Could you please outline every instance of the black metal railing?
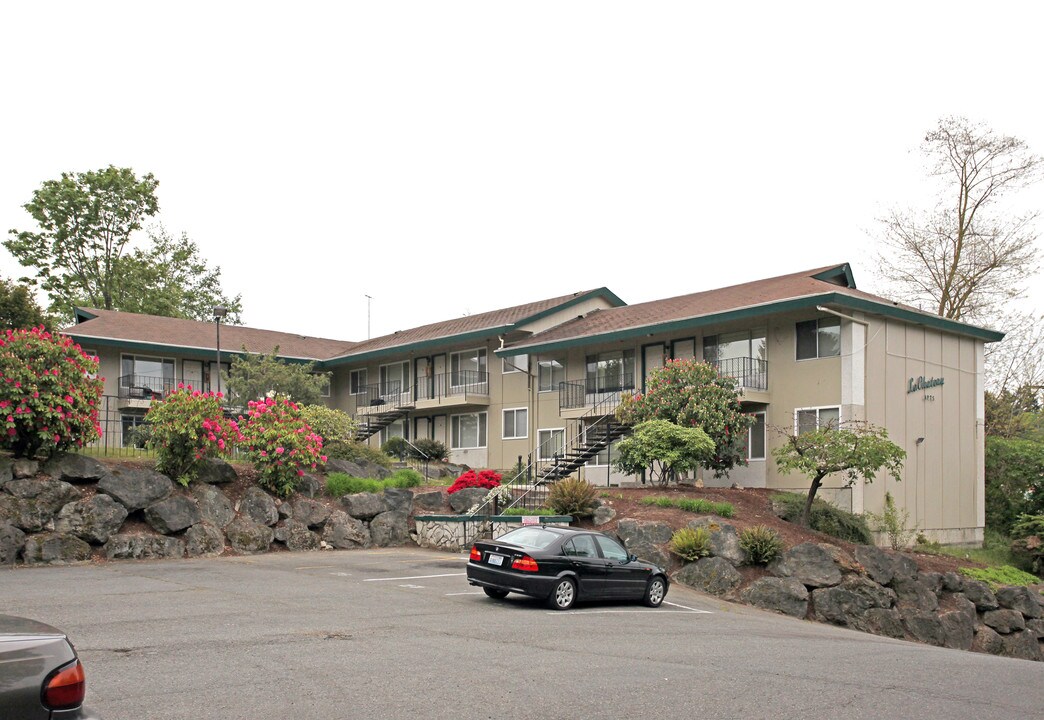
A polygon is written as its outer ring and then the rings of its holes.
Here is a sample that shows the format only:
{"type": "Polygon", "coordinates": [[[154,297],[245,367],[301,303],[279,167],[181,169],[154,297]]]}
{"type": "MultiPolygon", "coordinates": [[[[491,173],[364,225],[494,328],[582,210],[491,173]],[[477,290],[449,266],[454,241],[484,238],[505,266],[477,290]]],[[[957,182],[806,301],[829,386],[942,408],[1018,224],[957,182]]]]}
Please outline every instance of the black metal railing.
{"type": "Polygon", "coordinates": [[[720,375],[731,377],[735,379],[740,387],[759,390],[767,390],[767,361],[756,358],[743,357],[725,359],[711,362],[720,375]]]}
{"type": "Polygon", "coordinates": [[[118,389],[118,397],[126,399],[159,400],[176,390],[181,386],[186,387],[190,386],[195,390],[205,392],[209,391],[208,383],[197,381],[188,381],[171,377],[151,376],[135,374],[119,376],[118,389]]]}
{"type": "Polygon", "coordinates": [[[374,407],[381,407],[386,405],[399,406],[409,403],[412,397],[411,388],[403,382],[396,380],[362,386],[355,395],[357,408],[374,407]]]}
{"type": "Polygon", "coordinates": [[[489,372],[480,371],[462,370],[454,372],[449,372],[427,377],[421,377],[417,379],[414,391],[414,399],[419,400],[439,400],[445,398],[473,395],[489,395],[489,372]]]}
{"type": "Polygon", "coordinates": [[[560,382],[559,387],[559,410],[575,409],[597,405],[607,401],[618,403],[623,392],[634,392],[634,387],[600,387],[596,384],[573,382],[560,382]]]}

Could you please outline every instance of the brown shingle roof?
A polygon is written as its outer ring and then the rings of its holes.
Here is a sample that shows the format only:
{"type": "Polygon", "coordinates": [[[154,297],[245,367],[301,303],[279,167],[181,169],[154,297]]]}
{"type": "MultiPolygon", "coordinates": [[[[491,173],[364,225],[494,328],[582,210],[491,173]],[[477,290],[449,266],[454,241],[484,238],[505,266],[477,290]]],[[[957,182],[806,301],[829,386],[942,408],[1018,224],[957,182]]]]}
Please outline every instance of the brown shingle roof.
{"type": "MultiPolygon", "coordinates": [[[[93,341],[114,341],[129,344],[138,343],[167,348],[210,350],[216,350],[216,335],[214,323],[183,319],[88,308],[80,308],[77,314],[91,318],[62,331],[78,341],[81,345],[93,341]]],[[[244,347],[251,353],[270,353],[278,345],[280,357],[319,360],[344,353],[357,343],[231,325],[221,325],[221,346],[224,351],[237,352],[244,347]]]]}

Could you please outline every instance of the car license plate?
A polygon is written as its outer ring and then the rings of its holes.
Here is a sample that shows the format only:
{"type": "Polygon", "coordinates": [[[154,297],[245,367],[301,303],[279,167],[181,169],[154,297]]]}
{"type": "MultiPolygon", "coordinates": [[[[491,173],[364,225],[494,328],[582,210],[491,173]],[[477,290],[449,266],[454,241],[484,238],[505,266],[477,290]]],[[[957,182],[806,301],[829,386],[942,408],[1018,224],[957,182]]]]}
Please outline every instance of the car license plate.
{"type": "Polygon", "coordinates": [[[488,557],[488,563],[492,565],[502,566],[505,559],[505,556],[490,553],[488,557]]]}

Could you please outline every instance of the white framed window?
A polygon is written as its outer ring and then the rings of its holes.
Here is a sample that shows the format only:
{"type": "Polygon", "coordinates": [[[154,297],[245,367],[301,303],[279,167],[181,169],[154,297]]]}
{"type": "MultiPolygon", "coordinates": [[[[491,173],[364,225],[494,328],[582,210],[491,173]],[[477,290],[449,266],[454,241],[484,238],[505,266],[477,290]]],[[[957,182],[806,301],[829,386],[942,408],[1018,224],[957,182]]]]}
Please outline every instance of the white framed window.
{"type": "Polygon", "coordinates": [[[502,360],[502,374],[510,374],[522,372],[528,372],[528,355],[524,354],[515,356],[505,357],[502,360]]]}
{"type": "Polygon", "coordinates": [[[754,413],[755,423],[749,428],[746,446],[746,454],[747,460],[764,460],[766,457],[766,412],[754,413]]]}
{"type": "Polygon", "coordinates": [[[331,397],[331,392],[332,382],[330,373],[312,373],[321,378],[323,381],[319,388],[321,397],[327,398],[331,397]]]}
{"type": "Polygon", "coordinates": [[[833,317],[800,322],[796,323],[796,360],[804,360],[836,356],[840,356],[840,318],[833,317]]]}
{"type": "Polygon", "coordinates": [[[840,421],[840,408],[836,406],[828,406],[824,407],[802,408],[795,409],[794,422],[795,433],[799,435],[822,428],[838,428],[840,421]]]}
{"type": "Polygon", "coordinates": [[[451,449],[463,449],[484,448],[487,444],[487,412],[457,415],[451,416],[451,449]]]}
{"type": "Polygon", "coordinates": [[[564,360],[552,359],[538,362],[538,392],[550,392],[557,391],[560,383],[565,381],[565,371],[564,360]]]}
{"type": "Polygon", "coordinates": [[[502,439],[523,439],[528,437],[528,408],[503,409],[503,422],[502,439]]]}
{"type": "Polygon", "coordinates": [[[122,355],[121,360],[121,374],[119,382],[121,389],[121,395],[142,399],[158,399],[175,388],[175,363],[174,359],[129,355],[122,355]]]}
{"type": "Polygon", "coordinates": [[[406,362],[399,362],[387,365],[381,365],[379,369],[379,376],[380,394],[384,396],[397,395],[408,391],[410,387],[410,364],[407,360],[406,362]]]}
{"type": "Polygon", "coordinates": [[[451,375],[451,384],[454,388],[481,384],[487,382],[487,353],[485,348],[477,348],[472,350],[452,353],[450,357],[451,375]]]}
{"type": "Polygon", "coordinates": [[[554,459],[555,455],[561,456],[564,450],[564,428],[551,428],[538,430],[538,460],[545,461],[549,461],[554,459]]]}
{"type": "Polygon", "coordinates": [[[350,371],[350,394],[355,395],[362,394],[365,390],[368,381],[367,374],[367,369],[363,368],[363,369],[354,370],[350,371]]]}
{"type": "Polygon", "coordinates": [[[635,386],[635,353],[633,349],[625,349],[600,353],[596,355],[588,355],[586,365],[586,377],[587,393],[613,392],[625,390],[633,390],[635,386]]]}
{"type": "Polygon", "coordinates": [[[382,445],[390,439],[394,437],[401,437],[409,441],[409,423],[404,419],[399,419],[389,425],[380,431],[380,440],[382,445]]]}
{"type": "MultiPolygon", "coordinates": [[[[82,352],[91,358],[98,362],[98,368],[100,371],[100,357],[97,351],[93,349],[81,348],[82,352]]],[[[99,373],[97,371],[93,373],[86,373],[87,376],[91,378],[97,378],[99,373]]]]}

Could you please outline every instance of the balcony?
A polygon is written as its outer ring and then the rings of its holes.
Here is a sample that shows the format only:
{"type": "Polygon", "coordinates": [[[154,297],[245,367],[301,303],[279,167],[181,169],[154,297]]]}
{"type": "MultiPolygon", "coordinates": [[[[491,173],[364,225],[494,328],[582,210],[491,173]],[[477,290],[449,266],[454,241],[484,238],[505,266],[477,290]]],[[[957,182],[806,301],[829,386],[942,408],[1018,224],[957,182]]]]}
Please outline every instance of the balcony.
{"type": "Polygon", "coordinates": [[[170,377],[151,376],[133,374],[120,376],[118,384],[118,408],[140,408],[147,409],[154,400],[160,400],[178,388],[178,384],[190,385],[194,388],[206,393],[210,389],[207,383],[203,383],[197,380],[187,381],[170,377]]]}
{"type": "Polygon", "coordinates": [[[559,406],[561,417],[576,417],[588,408],[604,403],[613,407],[618,404],[623,393],[627,392],[634,393],[634,387],[624,387],[612,386],[601,383],[593,383],[589,387],[587,382],[560,382],[559,387],[559,406]]]}
{"type": "Polygon", "coordinates": [[[489,376],[487,372],[473,371],[457,371],[419,378],[415,388],[414,396],[417,409],[471,405],[489,405],[489,376]]]}
{"type": "Polygon", "coordinates": [[[742,357],[725,359],[711,362],[710,364],[716,367],[720,375],[734,378],[737,382],[738,388],[762,392],[767,392],[767,361],[756,358],[742,357]]]}

